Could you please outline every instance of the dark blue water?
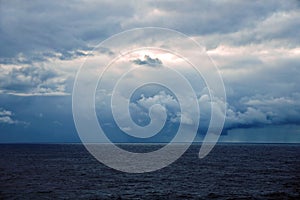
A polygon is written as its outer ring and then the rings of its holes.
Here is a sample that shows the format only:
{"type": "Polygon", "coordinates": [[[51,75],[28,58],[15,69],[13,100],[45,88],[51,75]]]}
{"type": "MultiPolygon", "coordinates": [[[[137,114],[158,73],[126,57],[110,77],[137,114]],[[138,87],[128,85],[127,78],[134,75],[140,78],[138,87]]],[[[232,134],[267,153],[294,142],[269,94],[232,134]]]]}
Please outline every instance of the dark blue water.
{"type": "MultiPolygon", "coordinates": [[[[142,174],[129,174],[116,171],[101,164],[88,153],[82,145],[62,144],[64,145],[0,145],[0,199],[52,199],[56,198],[65,199],[71,198],[76,199],[300,199],[300,145],[253,145],[248,144],[238,145],[229,145],[225,144],[217,145],[207,157],[201,160],[197,158],[199,146],[193,145],[181,158],[171,165],[158,171],[142,174]]],[[[134,149],[138,146],[126,146],[127,149],[134,149]]]]}

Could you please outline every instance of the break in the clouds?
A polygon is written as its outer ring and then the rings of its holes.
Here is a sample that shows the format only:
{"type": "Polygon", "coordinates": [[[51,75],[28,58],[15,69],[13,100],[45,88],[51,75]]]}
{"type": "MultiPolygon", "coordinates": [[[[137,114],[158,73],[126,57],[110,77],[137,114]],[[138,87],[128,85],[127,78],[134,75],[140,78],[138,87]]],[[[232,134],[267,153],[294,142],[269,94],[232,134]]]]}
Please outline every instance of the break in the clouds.
{"type": "MultiPolygon", "coordinates": [[[[96,63],[104,57],[113,59],[121,54],[116,47],[114,50],[102,46],[98,52],[91,52],[100,42],[117,33],[132,28],[155,26],[173,29],[184,33],[205,47],[208,54],[219,68],[224,81],[227,95],[227,109],[225,131],[234,132],[236,142],[239,133],[234,130],[260,128],[260,134],[271,129],[277,135],[275,127],[292,127],[285,134],[294,134],[300,131],[300,79],[300,2],[295,0],[287,1],[215,1],[128,1],[124,2],[114,1],[23,1],[0,1],[0,113],[1,133],[11,133],[9,137],[1,135],[0,141],[60,141],[60,133],[64,141],[76,140],[71,110],[71,96],[74,79],[86,56],[92,57],[96,63]],[[45,135],[41,134],[42,126],[54,130],[54,133],[45,131],[45,135]],[[19,125],[22,121],[31,122],[25,127],[19,125]]],[[[169,122],[176,124],[181,116],[187,124],[191,124],[188,115],[180,114],[176,105],[176,99],[163,91],[152,91],[152,95],[141,96],[131,103],[131,112],[136,122],[147,120],[149,106],[155,103],[162,104],[168,112],[169,122]]],[[[188,70],[175,59],[169,56],[151,55],[147,51],[145,54],[128,60],[128,64],[149,66],[157,71],[157,76],[163,77],[158,66],[174,66],[190,76],[193,72],[188,70]]],[[[203,92],[196,79],[191,78],[192,85],[199,85],[197,96],[201,113],[201,119],[205,122],[209,119],[211,102],[218,106],[218,99],[211,100],[207,93],[203,92]]],[[[104,92],[102,105],[106,108],[109,104],[109,93],[104,92]]],[[[112,69],[112,76],[119,76],[119,71],[112,69]]],[[[166,43],[172,41],[176,43],[176,39],[166,38],[166,43]]],[[[185,48],[193,56],[194,49],[185,48]]],[[[108,81],[106,85],[110,86],[114,83],[108,81]]],[[[148,75],[140,74],[139,79],[148,75]]],[[[105,123],[109,125],[109,120],[105,118],[105,123]]],[[[292,137],[288,137],[290,142],[294,142],[292,137]]],[[[105,112],[102,116],[110,116],[105,112]]]]}

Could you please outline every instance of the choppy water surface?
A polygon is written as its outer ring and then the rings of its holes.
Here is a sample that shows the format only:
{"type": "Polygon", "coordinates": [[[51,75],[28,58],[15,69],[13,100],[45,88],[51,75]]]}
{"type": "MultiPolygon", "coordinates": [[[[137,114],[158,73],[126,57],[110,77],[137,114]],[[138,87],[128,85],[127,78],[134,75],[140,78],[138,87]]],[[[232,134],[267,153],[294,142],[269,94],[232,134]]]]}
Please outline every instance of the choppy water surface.
{"type": "MultiPolygon", "coordinates": [[[[6,145],[2,144],[0,148],[1,155],[0,160],[0,199],[37,199],[44,198],[48,199],[59,198],[64,199],[68,198],[77,199],[300,199],[300,145],[282,145],[226,144],[217,145],[207,157],[201,160],[197,158],[200,145],[194,145],[178,160],[170,166],[155,172],[140,174],[129,174],[116,171],[105,166],[93,158],[82,145],[74,144],[48,145],[23,145],[17,144],[6,145]]],[[[143,151],[143,147],[149,151],[149,145],[126,145],[125,148],[134,151],[143,151]]]]}

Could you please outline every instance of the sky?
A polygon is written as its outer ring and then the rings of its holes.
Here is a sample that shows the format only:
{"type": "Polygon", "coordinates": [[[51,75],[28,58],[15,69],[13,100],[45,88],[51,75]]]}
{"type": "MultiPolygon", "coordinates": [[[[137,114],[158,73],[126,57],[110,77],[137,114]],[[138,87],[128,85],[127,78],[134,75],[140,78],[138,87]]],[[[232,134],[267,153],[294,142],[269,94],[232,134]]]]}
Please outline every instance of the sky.
{"type": "MultiPolygon", "coordinates": [[[[172,72],[165,71],[170,66],[188,78],[195,92],[200,111],[200,120],[196,140],[201,141],[209,123],[212,102],[217,106],[226,103],[226,118],[220,142],[263,142],[300,143],[300,1],[293,0],[287,1],[226,1],[109,1],[19,1],[15,0],[7,1],[0,0],[0,143],[41,143],[80,142],[73,118],[72,109],[72,94],[74,82],[77,73],[88,57],[95,66],[94,72],[103,67],[96,64],[122,55],[107,72],[103,79],[103,84],[98,85],[95,96],[96,112],[100,124],[110,139],[117,142],[166,142],[173,138],[181,122],[191,128],[196,124],[187,113],[180,113],[179,98],[172,91],[159,85],[145,86],[137,90],[130,98],[129,106],[130,117],[118,110],[114,112],[110,107],[112,87],[127,69],[134,67],[140,70],[124,78],[128,81],[125,85],[130,87],[138,80],[145,80],[149,78],[159,78],[163,80],[172,80],[172,72]],[[120,52],[121,44],[116,42],[112,48],[100,47],[92,51],[101,42],[114,35],[127,30],[144,27],[160,27],[174,30],[183,33],[205,47],[205,52],[218,68],[223,79],[226,92],[226,100],[210,98],[205,83],[185,61],[166,52],[144,50],[125,55],[120,52]],[[145,126],[150,123],[149,110],[156,104],[162,104],[151,111],[158,124],[161,120],[166,119],[158,134],[147,139],[134,138],[123,133],[134,128],[126,125],[128,118],[132,118],[133,122],[140,126],[145,126]]],[[[175,38],[166,38],[162,41],[153,41],[153,44],[169,46],[177,43],[175,38]]],[[[195,57],[195,49],[185,47],[185,53],[195,57]]],[[[116,99],[116,105],[120,105],[123,97],[121,92],[116,99]]],[[[132,44],[138,41],[125,41],[120,42],[132,44]]],[[[195,108],[185,108],[193,113],[195,108]]],[[[179,89],[184,86],[178,84],[179,89]]]]}

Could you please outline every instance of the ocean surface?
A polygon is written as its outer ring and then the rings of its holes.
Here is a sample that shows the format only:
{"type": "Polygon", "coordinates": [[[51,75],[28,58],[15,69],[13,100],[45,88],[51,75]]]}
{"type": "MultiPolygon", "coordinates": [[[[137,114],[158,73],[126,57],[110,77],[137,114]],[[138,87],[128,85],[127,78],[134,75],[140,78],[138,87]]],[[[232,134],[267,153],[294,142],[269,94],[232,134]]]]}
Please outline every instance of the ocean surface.
{"type": "MultiPolygon", "coordinates": [[[[281,199],[300,199],[300,145],[268,144],[218,144],[209,155],[203,159],[198,159],[199,145],[192,145],[182,157],[167,167],[154,172],[139,174],[128,174],[111,169],[100,163],[89,154],[83,145],[75,144],[0,144],[0,199],[281,199]]],[[[153,148],[148,145],[124,145],[125,149],[146,149],[153,148]]],[[[154,149],[158,147],[153,145],[154,149]]]]}

